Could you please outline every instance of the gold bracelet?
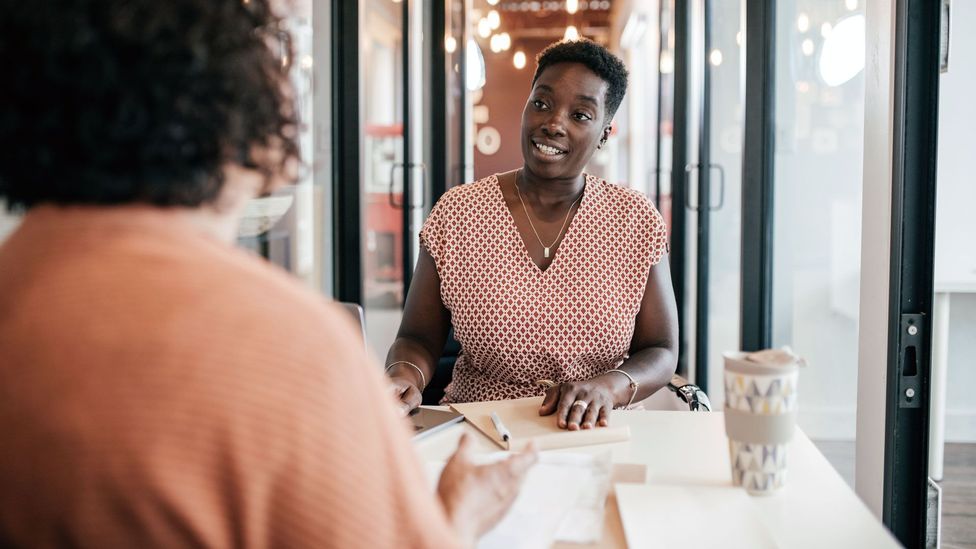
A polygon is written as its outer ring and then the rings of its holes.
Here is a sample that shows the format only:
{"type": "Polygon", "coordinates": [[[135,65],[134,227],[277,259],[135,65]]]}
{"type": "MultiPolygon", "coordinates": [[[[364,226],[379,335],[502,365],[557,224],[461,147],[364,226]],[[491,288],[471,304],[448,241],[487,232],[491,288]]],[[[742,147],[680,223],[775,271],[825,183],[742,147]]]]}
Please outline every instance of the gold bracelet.
{"type": "Polygon", "coordinates": [[[422,393],[427,384],[425,375],[421,369],[416,365],[411,362],[402,360],[391,363],[385,367],[384,373],[388,371],[391,368],[399,364],[404,364],[408,365],[412,367],[419,373],[421,380],[421,385],[420,390],[422,393]]]}
{"type": "Polygon", "coordinates": [[[614,372],[622,374],[628,378],[630,382],[629,386],[632,390],[632,394],[630,399],[627,405],[621,408],[627,408],[631,406],[636,396],[639,385],[633,377],[627,372],[618,368],[606,371],[607,373],[614,372]]]}

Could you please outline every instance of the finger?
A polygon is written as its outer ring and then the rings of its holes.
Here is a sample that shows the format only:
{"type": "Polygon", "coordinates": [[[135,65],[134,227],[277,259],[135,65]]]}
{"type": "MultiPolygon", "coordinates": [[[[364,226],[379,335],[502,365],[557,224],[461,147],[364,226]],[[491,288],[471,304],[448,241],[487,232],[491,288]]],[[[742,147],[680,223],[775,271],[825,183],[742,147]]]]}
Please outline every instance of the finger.
{"type": "Polygon", "coordinates": [[[610,411],[613,407],[605,407],[600,410],[598,418],[598,425],[605,427],[609,425],[609,417],[610,411]]]}
{"type": "Polygon", "coordinates": [[[522,452],[515,454],[508,458],[509,473],[516,478],[521,479],[531,467],[537,463],[538,459],[538,453],[534,441],[522,452]]]}
{"type": "Polygon", "coordinates": [[[567,429],[572,430],[578,430],[584,414],[593,403],[588,400],[584,394],[578,394],[576,399],[573,402],[570,407],[567,419],[567,429]],[[573,405],[577,402],[584,402],[588,405],[585,406],[581,404],[573,405]]]}
{"type": "Polygon", "coordinates": [[[422,404],[422,394],[416,386],[410,384],[402,394],[400,398],[407,408],[408,413],[422,404]]]}
{"type": "Polygon", "coordinates": [[[560,428],[567,428],[569,416],[572,412],[571,408],[574,401],[579,398],[579,394],[577,391],[570,389],[562,392],[559,402],[556,414],[558,419],[557,423],[560,428]]]}
{"type": "Polygon", "coordinates": [[[582,417],[581,426],[582,429],[590,429],[596,426],[599,415],[605,406],[603,405],[602,400],[595,400],[590,403],[582,417]]]}
{"type": "Polygon", "coordinates": [[[543,401],[539,410],[539,415],[543,416],[552,414],[556,410],[556,406],[560,392],[561,385],[554,385],[547,390],[543,401]]]}
{"type": "Polygon", "coordinates": [[[462,454],[467,455],[471,450],[471,436],[467,433],[463,433],[459,439],[456,454],[462,454]]]}

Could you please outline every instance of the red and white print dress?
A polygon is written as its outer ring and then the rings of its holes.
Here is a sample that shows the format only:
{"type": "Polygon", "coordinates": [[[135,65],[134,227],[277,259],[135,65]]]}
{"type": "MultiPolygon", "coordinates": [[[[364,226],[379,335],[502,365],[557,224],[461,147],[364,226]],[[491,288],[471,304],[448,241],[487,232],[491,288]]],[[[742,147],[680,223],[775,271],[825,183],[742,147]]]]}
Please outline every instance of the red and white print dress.
{"type": "Polygon", "coordinates": [[[504,199],[497,175],[453,188],[438,201],[420,232],[421,241],[435,262],[440,281],[441,299],[450,313],[461,351],[445,394],[444,403],[520,398],[543,394],[535,380],[546,379],[558,382],[588,379],[620,365],[627,356],[650,268],[661,260],[667,249],[666,224],[645,195],[588,175],[581,203],[547,270],[541,270],[530,257],[504,199]]]}

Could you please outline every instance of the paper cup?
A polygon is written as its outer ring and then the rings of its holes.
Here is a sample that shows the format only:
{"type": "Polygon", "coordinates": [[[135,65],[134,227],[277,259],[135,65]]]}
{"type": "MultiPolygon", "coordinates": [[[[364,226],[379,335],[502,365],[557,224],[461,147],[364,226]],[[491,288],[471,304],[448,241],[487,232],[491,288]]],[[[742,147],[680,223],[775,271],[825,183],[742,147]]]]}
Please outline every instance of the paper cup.
{"type": "Polygon", "coordinates": [[[787,444],[794,433],[797,403],[798,360],[780,361],[774,364],[747,360],[747,353],[724,353],[725,423],[728,436],[733,485],[744,487],[751,495],[769,495],[785,485],[787,471],[787,444]]]}

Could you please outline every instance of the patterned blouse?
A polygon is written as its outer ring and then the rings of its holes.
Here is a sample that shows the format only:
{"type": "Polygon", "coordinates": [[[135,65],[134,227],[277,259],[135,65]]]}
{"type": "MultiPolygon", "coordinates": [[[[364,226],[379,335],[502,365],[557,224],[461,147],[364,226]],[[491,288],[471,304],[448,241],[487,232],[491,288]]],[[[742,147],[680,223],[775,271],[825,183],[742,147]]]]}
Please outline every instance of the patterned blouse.
{"type": "Polygon", "coordinates": [[[658,212],[644,195],[588,175],[581,203],[547,270],[541,270],[530,257],[503,196],[497,175],[453,188],[438,201],[420,232],[421,241],[436,263],[442,300],[449,312],[461,350],[443,403],[521,398],[544,394],[535,380],[548,379],[558,382],[585,380],[619,366],[627,356],[650,270],[667,252],[666,225],[658,212]]]}

